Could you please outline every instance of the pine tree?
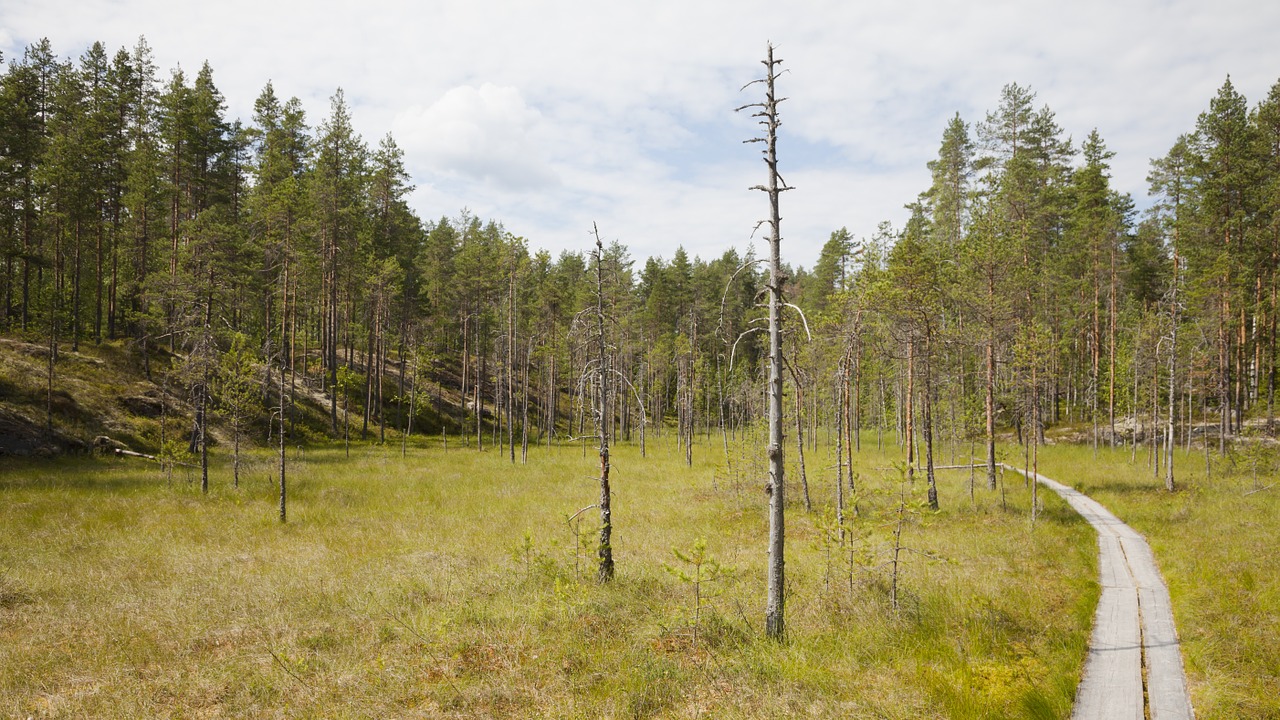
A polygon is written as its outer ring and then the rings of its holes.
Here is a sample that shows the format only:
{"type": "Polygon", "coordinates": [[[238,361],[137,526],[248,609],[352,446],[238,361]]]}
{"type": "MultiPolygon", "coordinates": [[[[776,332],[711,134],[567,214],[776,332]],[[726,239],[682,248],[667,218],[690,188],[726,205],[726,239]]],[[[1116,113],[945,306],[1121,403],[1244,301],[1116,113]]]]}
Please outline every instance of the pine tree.
{"type": "Polygon", "coordinates": [[[314,169],[310,184],[320,242],[322,355],[330,389],[330,416],[332,430],[337,431],[337,398],[332,389],[336,387],[340,345],[345,342],[349,358],[352,350],[351,323],[361,256],[358,248],[365,176],[366,147],[354,130],[343,91],[339,89],[331,99],[331,114],[319,128],[314,169]]]}
{"type": "Polygon", "coordinates": [[[1246,312],[1243,291],[1248,281],[1249,254],[1253,191],[1255,180],[1250,154],[1254,145],[1245,98],[1237,92],[1228,77],[1206,111],[1197,119],[1192,166],[1198,192],[1198,223],[1202,229],[1187,246],[1188,267],[1203,283],[1207,283],[1213,300],[1210,312],[1215,316],[1217,360],[1216,378],[1219,408],[1219,449],[1224,452],[1227,437],[1240,426],[1244,410],[1242,367],[1245,355],[1246,312]]]}
{"type": "Polygon", "coordinates": [[[932,181],[931,187],[925,196],[933,236],[948,249],[954,251],[960,244],[966,232],[969,212],[970,181],[974,171],[973,164],[974,147],[969,135],[968,127],[957,113],[949,122],[944,132],[937,159],[928,163],[932,181]]]}

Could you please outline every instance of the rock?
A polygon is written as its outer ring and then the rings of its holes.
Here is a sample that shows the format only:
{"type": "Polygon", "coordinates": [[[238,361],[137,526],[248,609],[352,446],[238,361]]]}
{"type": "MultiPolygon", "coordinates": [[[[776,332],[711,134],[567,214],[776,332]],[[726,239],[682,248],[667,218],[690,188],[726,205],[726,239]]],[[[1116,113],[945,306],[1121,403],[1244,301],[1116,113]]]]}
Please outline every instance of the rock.
{"type": "Polygon", "coordinates": [[[158,418],[162,413],[163,405],[160,399],[146,395],[135,395],[118,398],[120,405],[134,415],[150,418],[158,418]]]}
{"type": "Polygon", "coordinates": [[[84,453],[89,449],[85,442],[58,429],[49,429],[42,423],[38,423],[8,408],[0,407],[0,456],[37,457],[50,457],[66,453],[84,453]]]}
{"type": "Polygon", "coordinates": [[[93,449],[95,453],[104,455],[113,453],[118,450],[128,450],[129,448],[124,444],[105,435],[99,435],[94,438],[93,443],[93,449]]]}

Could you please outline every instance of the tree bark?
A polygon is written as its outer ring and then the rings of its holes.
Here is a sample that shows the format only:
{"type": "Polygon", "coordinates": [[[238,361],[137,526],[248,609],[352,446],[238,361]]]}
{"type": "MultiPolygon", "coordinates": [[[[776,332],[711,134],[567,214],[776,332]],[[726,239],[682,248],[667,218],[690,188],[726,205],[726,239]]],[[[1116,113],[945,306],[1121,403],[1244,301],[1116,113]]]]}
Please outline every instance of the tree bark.
{"type": "Polygon", "coordinates": [[[1176,369],[1178,326],[1178,307],[1179,257],[1175,246],[1173,257],[1173,280],[1170,305],[1170,319],[1171,323],[1168,389],[1168,418],[1166,430],[1166,462],[1165,487],[1168,492],[1175,492],[1174,458],[1176,403],[1176,369]]]}
{"type": "Polygon", "coordinates": [[[784,547],[785,531],[785,498],[782,400],[783,396],[781,335],[782,329],[782,288],[784,281],[780,257],[780,224],[779,195],[788,188],[778,174],[776,154],[779,100],[775,95],[776,68],[782,62],[773,58],[773,46],[769,43],[765,62],[766,76],[761,81],[767,88],[764,102],[743,106],[759,108],[753,115],[766,130],[765,137],[752,140],[766,143],[764,159],[769,171],[768,185],[754,188],[765,191],[769,198],[771,235],[769,239],[769,356],[768,407],[769,528],[766,617],[766,636],[779,640],[785,637],[784,547]]]}
{"type": "MultiPolygon", "coordinates": [[[[278,515],[279,521],[284,524],[287,520],[287,500],[286,467],[285,436],[286,432],[285,419],[286,374],[282,362],[280,367],[279,406],[278,470],[279,492],[278,515]]],[[[284,262],[282,277],[281,337],[280,352],[282,361],[285,347],[284,336],[287,329],[287,295],[289,271],[287,257],[284,262]]],[[[331,391],[331,400],[334,416],[336,420],[336,381],[331,391]]],[[[270,363],[269,356],[266,363],[270,363]]]]}
{"type": "Polygon", "coordinates": [[[607,381],[606,363],[607,357],[604,328],[605,322],[603,303],[603,245],[596,230],[597,300],[597,357],[596,378],[598,387],[597,408],[597,427],[599,438],[600,488],[599,508],[601,525],[597,555],[599,559],[597,581],[602,584],[612,581],[615,570],[611,545],[612,523],[611,514],[610,457],[608,427],[608,397],[605,385],[607,381]]]}

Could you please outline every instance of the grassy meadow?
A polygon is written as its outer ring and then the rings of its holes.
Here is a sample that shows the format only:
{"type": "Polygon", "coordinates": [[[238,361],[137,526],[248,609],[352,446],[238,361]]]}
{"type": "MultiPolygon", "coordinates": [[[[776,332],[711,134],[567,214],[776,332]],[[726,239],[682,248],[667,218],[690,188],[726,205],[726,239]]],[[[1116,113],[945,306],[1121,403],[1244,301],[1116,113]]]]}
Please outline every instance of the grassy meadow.
{"type": "MultiPolygon", "coordinates": [[[[169,479],[143,460],[89,459],[0,463],[0,717],[255,717],[905,718],[1067,718],[1081,665],[1096,597],[1096,547],[1092,531],[1050,492],[1040,494],[1046,510],[1033,529],[1028,520],[1029,491],[1012,473],[1002,494],[979,488],[971,501],[966,470],[940,472],[941,513],[921,511],[925,482],[903,483],[890,458],[865,445],[859,457],[858,510],[844,546],[830,533],[834,474],[820,447],[807,461],[814,511],[805,513],[790,446],[787,643],[762,637],[766,524],[761,451],[750,441],[727,457],[717,439],[698,439],[691,468],[675,448],[651,441],[647,458],[632,444],[615,448],[613,468],[616,582],[596,585],[591,547],[582,548],[568,517],[597,499],[596,456],[578,445],[531,449],[527,465],[495,452],[424,444],[401,459],[398,447],[359,446],[290,451],[290,522],[277,523],[271,456],[252,454],[238,490],[231,487],[229,462],[215,467],[209,496],[181,468],[169,479]],[[694,573],[672,550],[689,555],[701,537],[709,557],[734,571],[699,586],[704,599],[694,635],[694,587],[670,570],[694,573]],[[891,601],[890,548],[900,514],[904,547],[896,610],[891,601]]],[[[597,517],[588,509],[576,527],[589,545],[597,517]]],[[[1175,601],[1193,591],[1176,571],[1175,601]]]]}
{"type": "Polygon", "coordinates": [[[1208,476],[1203,448],[1176,452],[1174,465],[1180,489],[1172,496],[1164,491],[1163,476],[1157,481],[1145,450],[1138,452],[1135,463],[1130,449],[1100,449],[1096,457],[1090,447],[1062,445],[1041,449],[1040,468],[1045,475],[1073,485],[1095,498],[1148,538],[1170,590],[1193,704],[1199,719],[1280,718],[1280,551],[1280,488],[1277,483],[1274,451],[1259,445],[1221,457],[1212,452],[1208,476]]]}

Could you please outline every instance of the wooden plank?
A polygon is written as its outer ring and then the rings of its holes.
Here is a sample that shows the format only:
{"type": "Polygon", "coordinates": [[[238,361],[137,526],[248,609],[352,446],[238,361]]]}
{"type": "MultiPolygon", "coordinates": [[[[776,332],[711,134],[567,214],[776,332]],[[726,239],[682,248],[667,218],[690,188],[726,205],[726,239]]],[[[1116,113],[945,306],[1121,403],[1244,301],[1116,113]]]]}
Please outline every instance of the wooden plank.
{"type": "MultiPolygon", "coordinates": [[[[1079,491],[1040,475],[1035,480],[1063,497],[1098,532],[1101,596],[1096,610],[1088,655],[1071,717],[1077,720],[1144,720],[1194,720],[1168,591],[1146,539],[1097,502],[1079,491]]],[[[1005,464],[1005,468],[1024,475],[1020,469],[1005,464]]]]}

